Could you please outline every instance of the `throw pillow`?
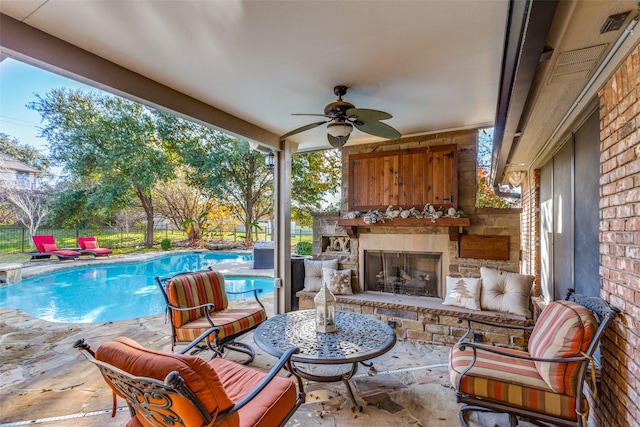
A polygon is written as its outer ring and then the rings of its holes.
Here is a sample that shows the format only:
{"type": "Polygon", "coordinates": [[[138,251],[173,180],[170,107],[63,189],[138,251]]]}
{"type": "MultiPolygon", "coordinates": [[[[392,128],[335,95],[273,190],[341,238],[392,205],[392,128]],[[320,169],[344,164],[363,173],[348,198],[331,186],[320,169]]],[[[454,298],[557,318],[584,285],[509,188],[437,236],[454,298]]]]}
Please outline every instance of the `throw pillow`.
{"type": "Polygon", "coordinates": [[[97,249],[98,247],[98,245],[96,241],[85,241],[85,248],[88,249],[97,249]]]}
{"type": "Polygon", "coordinates": [[[338,270],[330,268],[323,268],[323,283],[334,295],[352,295],[353,293],[351,285],[351,269],[342,270],[338,270]]]}
{"type": "Polygon", "coordinates": [[[45,252],[53,252],[58,251],[57,245],[54,243],[43,243],[42,245],[44,253],[45,252]]]}
{"type": "Polygon", "coordinates": [[[329,268],[338,269],[338,259],[326,260],[317,260],[305,259],[304,262],[305,270],[304,291],[319,291],[322,286],[323,274],[323,268],[329,268]]]}
{"type": "MultiPolygon", "coordinates": [[[[541,313],[530,336],[528,347],[532,357],[548,359],[572,357],[579,356],[588,349],[598,328],[598,324],[590,309],[570,301],[554,301],[541,313]]],[[[570,363],[553,363],[536,361],[535,365],[541,377],[555,393],[568,393],[575,389],[581,364],[576,362],[570,363]]]]}
{"type": "Polygon", "coordinates": [[[534,277],[532,276],[498,270],[493,268],[481,267],[482,288],[481,292],[480,305],[483,310],[506,312],[531,318],[531,313],[529,308],[531,288],[533,283],[534,277]]]}
{"type": "Polygon", "coordinates": [[[446,295],[443,304],[444,305],[456,306],[473,310],[480,310],[480,300],[481,280],[478,278],[463,278],[447,276],[446,279],[446,295]]]}

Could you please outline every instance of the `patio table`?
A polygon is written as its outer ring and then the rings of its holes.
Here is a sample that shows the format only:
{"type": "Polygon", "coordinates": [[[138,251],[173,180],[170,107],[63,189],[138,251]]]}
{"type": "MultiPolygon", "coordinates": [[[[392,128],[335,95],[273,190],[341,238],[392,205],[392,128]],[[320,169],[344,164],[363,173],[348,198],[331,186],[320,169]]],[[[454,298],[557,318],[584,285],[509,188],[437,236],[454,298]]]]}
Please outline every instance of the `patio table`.
{"type": "Polygon", "coordinates": [[[358,411],[363,409],[356,401],[348,380],[357,372],[359,362],[371,367],[365,362],[389,351],[396,343],[396,336],[392,328],[374,317],[357,313],[342,311],[336,311],[336,332],[330,333],[315,332],[315,310],[303,310],[282,314],[268,319],[259,325],[254,334],[254,339],[258,346],[271,355],[279,358],[288,348],[299,347],[301,351],[292,357],[292,370],[305,379],[320,382],[333,382],[342,381],[345,385],[349,396],[358,411]],[[311,373],[308,369],[302,368],[299,364],[322,365],[351,365],[345,371],[337,374],[311,373]]]}

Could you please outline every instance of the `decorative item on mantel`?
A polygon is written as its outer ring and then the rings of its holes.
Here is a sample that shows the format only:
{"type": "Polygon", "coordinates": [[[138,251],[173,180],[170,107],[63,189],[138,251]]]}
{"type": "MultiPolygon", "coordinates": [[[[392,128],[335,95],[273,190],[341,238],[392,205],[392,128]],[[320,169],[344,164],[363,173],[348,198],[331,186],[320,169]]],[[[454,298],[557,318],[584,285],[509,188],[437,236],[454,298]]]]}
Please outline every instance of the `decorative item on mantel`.
{"type": "Polygon", "coordinates": [[[447,210],[443,207],[436,209],[434,205],[427,203],[422,211],[420,211],[414,207],[404,211],[401,207],[395,210],[391,204],[384,212],[377,209],[362,213],[358,211],[349,212],[343,216],[343,219],[349,219],[362,218],[365,224],[385,223],[385,219],[408,218],[426,218],[435,223],[438,218],[461,218],[465,216],[464,212],[456,209],[452,207],[447,210]]]}
{"type": "Polygon", "coordinates": [[[325,283],[323,283],[322,287],[314,298],[314,302],[316,311],[316,318],[315,320],[317,332],[326,333],[336,332],[336,315],[335,308],[336,300],[334,295],[327,287],[325,283]]]}

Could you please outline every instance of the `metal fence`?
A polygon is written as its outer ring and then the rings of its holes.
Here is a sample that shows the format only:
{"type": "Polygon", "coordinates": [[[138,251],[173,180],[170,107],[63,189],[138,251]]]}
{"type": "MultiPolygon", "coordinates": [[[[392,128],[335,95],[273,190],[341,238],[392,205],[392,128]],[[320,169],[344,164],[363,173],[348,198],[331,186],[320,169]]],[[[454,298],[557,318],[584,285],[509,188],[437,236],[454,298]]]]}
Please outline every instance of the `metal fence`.
{"type": "MultiPolygon", "coordinates": [[[[95,236],[102,247],[119,248],[143,246],[146,241],[146,227],[132,228],[125,230],[117,230],[110,228],[46,228],[42,227],[37,230],[37,235],[53,235],[59,248],[77,248],[77,238],[83,236],[95,236]]],[[[35,250],[31,237],[27,228],[19,226],[0,226],[0,253],[25,252],[35,250]]],[[[187,240],[187,234],[183,231],[167,228],[155,228],[154,233],[154,241],[158,243],[163,239],[167,238],[173,241],[187,240]]],[[[214,235],[213,239],[224,239],[233,241],[244,240],[246,231],[238,229],[228,231],[221,235],[214,235]]],[[[312,230],[293,226],[291,231],[292,237],[292,243],[303,240],[303,236],[312,235],[312,230]]],[[[258,239],[268,241],[272,237],[267,233],[258,231],[258,239]]]]}

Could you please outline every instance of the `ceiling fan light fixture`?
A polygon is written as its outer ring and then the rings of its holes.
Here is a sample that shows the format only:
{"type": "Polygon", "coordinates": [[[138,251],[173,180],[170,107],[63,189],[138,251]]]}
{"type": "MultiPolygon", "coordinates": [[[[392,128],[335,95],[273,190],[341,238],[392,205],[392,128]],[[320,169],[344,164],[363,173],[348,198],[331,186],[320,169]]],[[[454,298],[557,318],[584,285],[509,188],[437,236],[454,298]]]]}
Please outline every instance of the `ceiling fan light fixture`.
{"type": "Polygon", "coordinates": [[[352,123],[341,121],[336,121],[327,125],[327,133],[334,137],[344,137],[350,135],[353,129],[352,123]]]}

